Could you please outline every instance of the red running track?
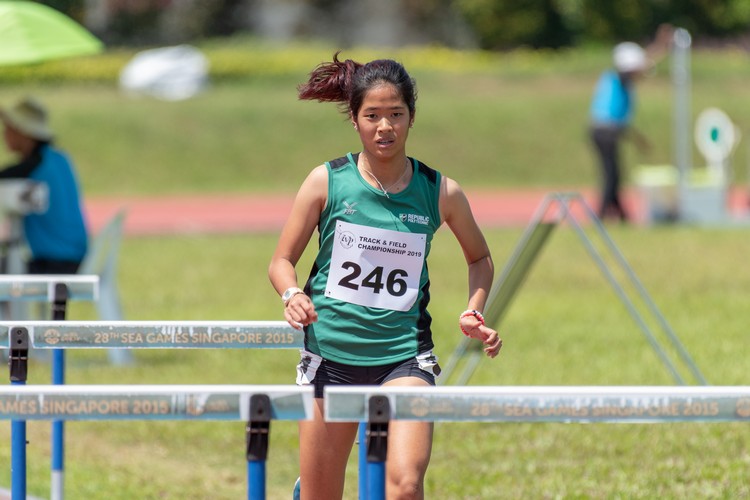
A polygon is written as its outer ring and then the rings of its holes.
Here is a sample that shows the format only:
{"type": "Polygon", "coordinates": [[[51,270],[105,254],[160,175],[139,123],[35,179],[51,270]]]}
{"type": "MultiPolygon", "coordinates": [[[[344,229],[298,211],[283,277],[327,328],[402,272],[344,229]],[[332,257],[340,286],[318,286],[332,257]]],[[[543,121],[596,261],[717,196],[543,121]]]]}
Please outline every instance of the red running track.
{"type": "MultiPolygon", "coordinates": [[[[121,209],[126,209],[124,233],[131,236],[150,236],[172,234],[195,234],[277,232],[282,227],[290,212],[293,201],[292,195],[235,194],[219,195],[90,198],[85,201],[86,212],[90,227],[94,234],[100,230],[105,223],[121,209]]],[[[529,222],[546,195],[552,192],[580,192],[591,208],[597,207],[596,194],[592,189],[570,190],[549,188],[543,189],[476,191],[468,191],[467,195],[478,223],[483,227],[524,227],[529,222]]],[[[643,222],[645,215],[642,198],[635,190],[626,190],[623,197],[625,205],[637,224],[643,222]]],[[[738,190],[729,196],[730,213],[738,213],[747,210],[747,198],[745,193],[738,190]]]]}
{"type": "MultiPolygon", "coordinates": [[[[280,230],[291,211],[293,195],[230,194],[218,195],[88,198],[85,202],[86,215],[92,232],[97,233],[109,219],[122,209],[126,210],[124,233],[131,236],[150,236],[170,234],[195,234],[276,232],[280,230]]],[[[488,192],[471,192],[467,194],[478,222],[482,227],[499,226],[523,226],[528,223],[535,210],[550,190],[509,190],[488,192]]]]}

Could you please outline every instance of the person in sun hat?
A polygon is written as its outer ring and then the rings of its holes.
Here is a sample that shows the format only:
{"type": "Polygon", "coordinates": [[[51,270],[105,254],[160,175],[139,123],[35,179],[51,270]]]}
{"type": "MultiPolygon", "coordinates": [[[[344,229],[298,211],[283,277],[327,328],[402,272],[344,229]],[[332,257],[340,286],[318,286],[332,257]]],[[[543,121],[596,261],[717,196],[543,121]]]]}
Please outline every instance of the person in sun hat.
{"type": "Polygon", "coordinates": [[[668,24],[660,27],[654,42],[645,49],[633,42],[628,41],[617,44],[612,51],[613,68],[603,72],[598,81],[590,106],[590,119],[589,134],[594,146],[601,172],[602,181],[599,205],[597,211],[599,218],[615,217],[626,222],[628,217],[620,196],[621,182],[621,169],[620,148],[621,138],[630,137],[641,151],[647,151],[650,147],[648,139],[634,127],[632,123],[635,106],[635,83],[655,64],[656,60],[665,54],[671,45],[674,30],[668,24]]]}
{"type": "Polygon", "coordinates": [[[76,272],[88,249],[88,233],[82,208],[79,184],[74,166],[68,156],[53,145],[54,135],[48,123],[48,114],[44,105],[35,97],[25,97],[11,107],[0,107],[0,120],[3,124],[3,136],[7,149],[17,156],[17,162],[0,171],[0,179],[28,179],[45,183],[49,194],[47,211],[40,213],[30,213],[24,216],[23,225],[24,237],[30,251],[30,258],[27,264],[27,272],[31,274],[72,274],[76,272]]]}

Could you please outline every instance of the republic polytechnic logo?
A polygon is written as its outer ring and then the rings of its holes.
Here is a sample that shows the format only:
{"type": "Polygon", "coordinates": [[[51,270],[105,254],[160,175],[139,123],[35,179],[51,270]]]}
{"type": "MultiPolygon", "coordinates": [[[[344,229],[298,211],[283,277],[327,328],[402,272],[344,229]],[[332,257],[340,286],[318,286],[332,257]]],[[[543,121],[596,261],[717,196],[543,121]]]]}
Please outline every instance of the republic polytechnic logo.
{"type": "Polygon", "coordinates": [[[416,214],[412,214],[400,213],[399,218],[402,222],[407,223],[413,223],[421,225],[428,225],[430,222],[430,218],[427,216],[416,214]]]}
{"type": "Polygon", "coordinates": [[[351,203],[351,204],[345,201],[343,202],[345,206],[344,215],[352,215],[357,211],[354,207],[358,204],[357,202],[351,203]]]}

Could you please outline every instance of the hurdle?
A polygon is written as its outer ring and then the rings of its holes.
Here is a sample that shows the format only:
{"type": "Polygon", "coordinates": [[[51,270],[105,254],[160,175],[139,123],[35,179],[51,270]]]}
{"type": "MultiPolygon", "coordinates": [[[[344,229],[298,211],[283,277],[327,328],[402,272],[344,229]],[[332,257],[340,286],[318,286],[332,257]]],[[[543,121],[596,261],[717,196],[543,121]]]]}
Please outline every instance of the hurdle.
{"type": "MultiPolygon", "coordinates": [[[[15,306],[9,308],[11,314],[19,314],[24,311],[27,302],[47,302],[51,304],[52,318],[64,321],[68,302],[73,300],[93,302],[98,301],[99,287],[99,277],[91,275],[2,275],[0,279],[0,300],[15,306]]],[[[11,384],[22,385],[26,383],[28,351],[28,346],[25,338],[17,337],[18,344],[8,339],[10,378],[11,384]]],[[[51,436],[53,454],[51,467],[53,484],[58,481],[62,481],[62,453],[64,426],[63,421],[53,421],[51,436]]],[[[23,469],[24,477],[17,477],[16,482],[23,481],[23,488],[25,492],[25,458],[26,426],[25,421],[13,421],[11,425],[13,456],[23,467],[13,467],[13,469],[23,469]]],[[[52,351],[52,384],[63,384],[65,357],[63,350],[52,351]]]]}
{"type": "MultiPolygon", "coordinates": [[[[241,322],[223,321],[210,322],[206,321],[63,321],[56,321],[0,321],[0,349],[8,347],[12,384],[26,384],[28,354],[31,349],[52,349],[53,357],[62,357],[66,348],[111,349],[190,348],[198,349],[213,348],[301,348],[304,344],[304,333],[294,329],[284,321],[245,321],[241,322]]],[[[26,452],[25,421],[13,422],[14,438],[12,442],[12,492],[19,491],[18,499],[26,497],[26,452]]],[[[52,455],[52,500],[63,499],[64,483],[64,443],[62,421],[53,426],[52,455]]],[[[64,384],[64,368],[62,365],[54,378],[55,383],[64,384]]]]}
{"type": "MultiPolygon", "coordinates": [[[[0,321],[0,349],[16,344],[18,338],[22,338],[28,349],[52,349],[54,353],[62,353],[66,349],[161,349],[165,348],[188,349],[225,348],[299,349],[304,347],[304,333],[291,327],[283,321],[67,321],[0,321]]],[[[53,441],[52,454],[53,460],[52,499],[59,500],[63,498],[64,483],[63,466],[64,441],[61,433],[59,438],[53,441]]],[[[365,498],[367,471],[367,452],[364,447],[366,426],[363,419],[359,428],[360,451],[359,455],[360,497],[365,498]]],[[[25,494],[25,438],[13,446],[13,456],[24,464],[16,467],[17,472],[12,482],[19,484],[23,481],[25,494]]]]}
{"type": "Polygon", "coordinates": [[[52,302],[54,298],[55,284],[64,284],[68,291],[68,300],[87,301],[98,301],[99,285],[99,277],[94,275],[0,275],[0,302],[13,301],[42,302],[52,302]]]}
{"type": "Polygon", "coordinates": [[[626,423],[651,424],[677,422],[750,422],[750,386],[563,386],[375,387],[330,386],[325,388],[324,411],[326,420],[333,422],[368,422],[367,445],[368,452],[366,472],[370,500],[384,499],[385,461],[389,420],[448,422],[489,422],[626,423]]]}
{"type": "Polygon", "coordinates": [[[73,348],[96,349],[156,349],[171,348],[196,349],[277,348],[286,349],[303,347],[304,333],[291,327],[286,321],[76,321],[68,320],[63,322],[57,321],[0,321],[0,347],[7,345],[11,331],[17,329],[25,331],[29,338],[31,347],[41,349],[66,349],[73,348]]]}
{"type": "MultiPolygon", "coordinates": [[[[266,460],[268,451],[271,420],[305,420],[313,418],[313,390],[312,386],[252,385],[142,385],[134,386],[112,385],[37,385],[33,386],[7,386],[0,388],[0,419],[25,420],[173,420],[191,421],[200,420],[241,420],[247,422],[245,438],[248,482],[247,491],[249,500],[265,500],[266,484],[266,460]]],[[[26,491],[19,491],[14,483],[11,493],[13,499],[25,499],[26,491]]]]}

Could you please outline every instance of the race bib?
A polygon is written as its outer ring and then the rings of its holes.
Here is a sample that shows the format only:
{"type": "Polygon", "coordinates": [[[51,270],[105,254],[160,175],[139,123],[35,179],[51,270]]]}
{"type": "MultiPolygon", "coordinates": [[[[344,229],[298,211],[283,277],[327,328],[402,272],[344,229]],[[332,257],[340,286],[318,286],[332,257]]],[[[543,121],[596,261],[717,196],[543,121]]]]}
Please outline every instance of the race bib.
{"type": "Polygon", "coordinates": [[[426,235],[382,229],[338,221],[334,239],[329,276],[326,287],[326,296],[359,305],[401,311],[407,311],[412,307],[418,296],[420,278],[425,259],[426,235]]]}

